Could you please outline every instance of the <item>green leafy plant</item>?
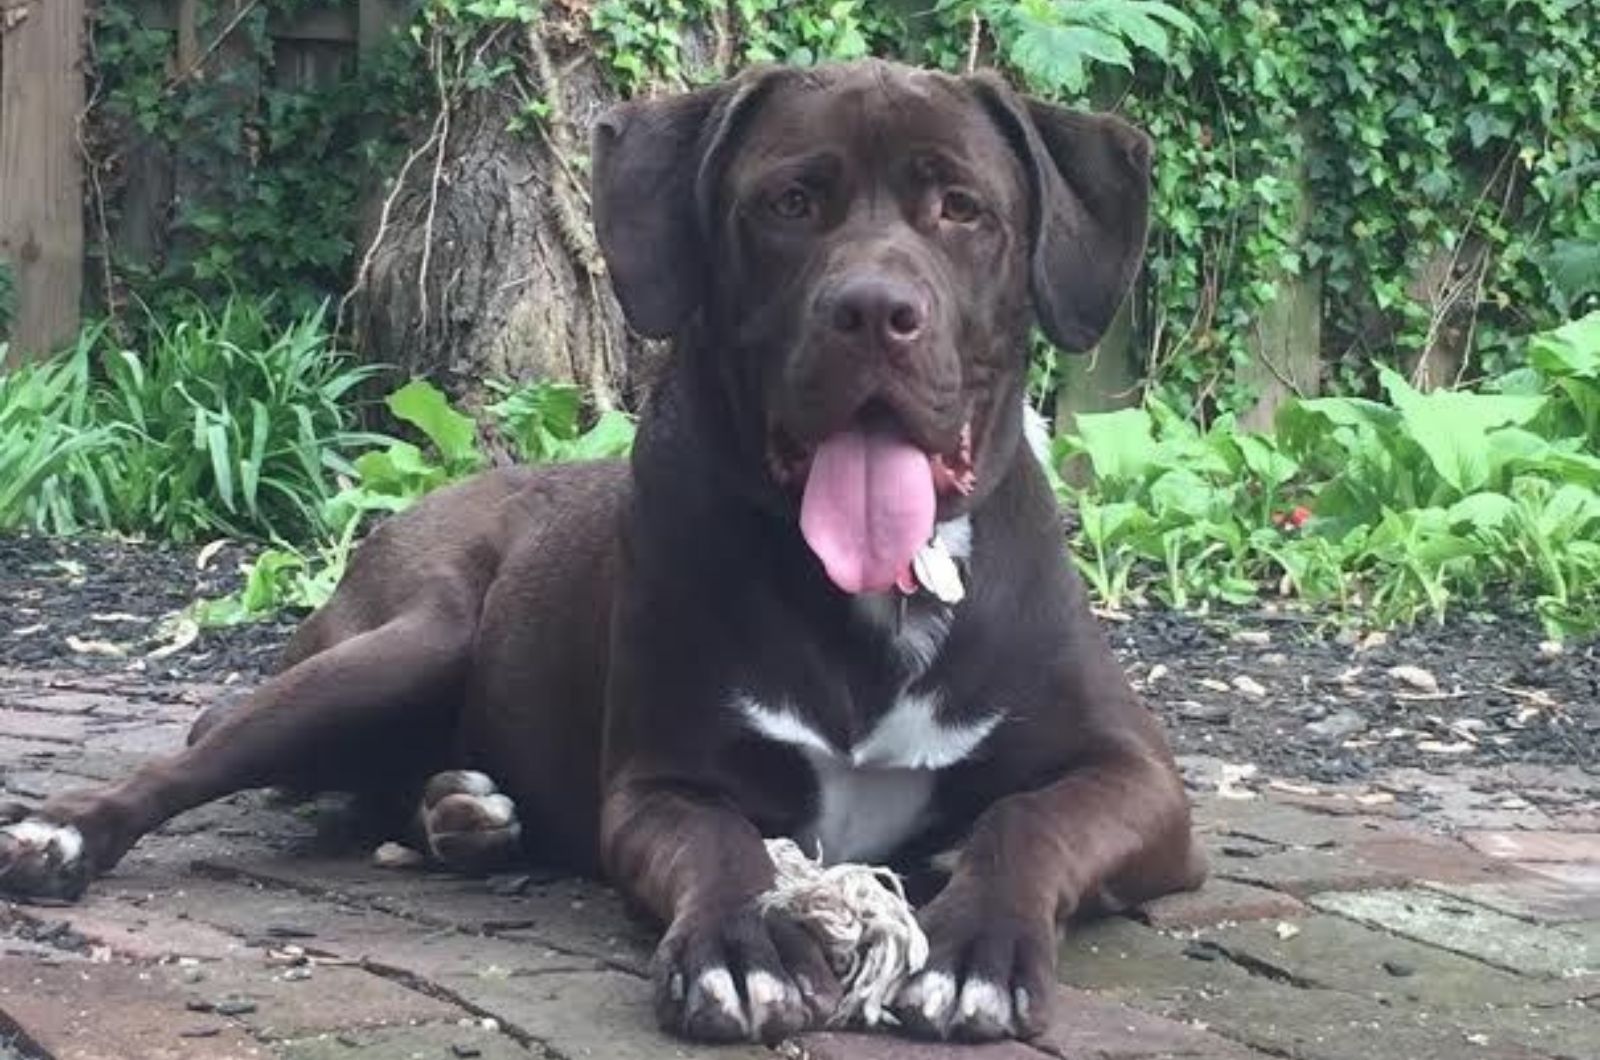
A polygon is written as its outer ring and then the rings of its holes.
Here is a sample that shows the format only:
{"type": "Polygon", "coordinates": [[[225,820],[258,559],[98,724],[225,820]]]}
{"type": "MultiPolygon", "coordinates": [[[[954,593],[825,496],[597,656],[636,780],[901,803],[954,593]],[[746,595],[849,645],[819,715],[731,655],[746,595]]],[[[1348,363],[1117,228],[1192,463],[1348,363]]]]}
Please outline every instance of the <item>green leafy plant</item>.
{"type": "MultiPolygon", "coordinates": [[[[234,624],[260,619],[286,609],[311,611],[326,602],[342,577],[352,551],[371,518],[403,511],[429,493],[480,471],[489,462],[479,443],[477,422],[453,408],[444,394],[429,382],[420,379],[409,382],[387,397],[390,414],[420,435],[424,445],[396,439],[353,459],[350,484],[328,502],[325,521],[335,532],[310,549],[282,543],[261,553],[248,569],[245,587],[238,594],[198,603],[192,613],[201,626],[234,624]]],[[[632,448],[633,420],[618,411],[603,411],[588,428],[583,428],[579,387],[541,381],[518,387],[490,384],[503,398],[486,410],[489,420],[515,443],[520,458],[529,463],[622,457],[632,448]]]]}
{"type": "MultiPolygon", "coordinates": [[[[59,516],[71,519],[71,508],[55,484],[70,458],[88,449],[105,443],[109,432],[93,423],[90,412],[90,354],[100,339],[101,328],[90,328],[81,335],[74,349],[60,358],[27,365],[0,376],[0,531],[48,521],[59,516]]],[[[4,360],[5,345],[0,343],[0,363],[4,360]]]]}
{"type": "Polygon", "coordinates": [[[11,422],[7,445],[31,454],[28,487],[9,508],[9,521],[60,534],[91,527],[189,540],[202,533],[304,541],[324,531],[323,508],[338,490],[335,475],[352,470],[345,456],[380,437],[357,429],[351,393],[377,369],[356,365],[334,346],[318,310],[282,327],[272,324],[270,305],[235,297],[218,314],[194,305],[169,323],[150,321],[142,349],[126,348],[102,325],[86,330],[66,357],[16,374],[0,393],[0,407],[11,422]]]}
{"type": "Polygon", "coordinates": [[[1158,0],[944,0],[938,8],[959,18],[980,18],[986,22],[1006,62],[1037,90],[1060,96],[1077,96],[1089,90],[1097,65],[1111,66],[1133,73],[1135,52],[1140,50],[1159,63],[1168,59],[1173,36],[1198,36],[1196,22],[1178,8],[1158,0]]]}
{"type": "Polygon", "coordinates": [[[1494,389],[1420,392],[1388,368],[1379,373],[1387,399],[1323,398],[1293,403],[1281,411],[1275,436],[1242,434],[1225,415],[1203,430],[1154,399],[1141,409],[1078,416],[1076,431],[1057,441],[1057,459],[1082,461],[1088,485],[1064,490],[1082,512],[1073,558],[1102,602],[1115,608],[1147,592],[1176,608],[1245,602],[1269,587],[1314,602],[1330,602],[1385,622],[1405,622],[1503,598],[1528,600],[1554,636],[1600,628],[1600,435],[1600,311],[1528,340],[1532,366],[1497,380],[1494,389]]]}

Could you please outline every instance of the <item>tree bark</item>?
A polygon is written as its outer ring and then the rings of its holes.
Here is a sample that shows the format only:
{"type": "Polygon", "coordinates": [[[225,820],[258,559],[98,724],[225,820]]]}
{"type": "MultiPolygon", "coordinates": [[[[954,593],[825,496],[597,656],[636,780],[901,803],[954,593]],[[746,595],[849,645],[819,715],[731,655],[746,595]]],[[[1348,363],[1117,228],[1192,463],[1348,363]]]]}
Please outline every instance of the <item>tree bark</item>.
{"type": "Polygon", "coordinates": [[[487,399],[486,380],[577,382],[600,409],[631,405],[660,350],[630,333],[614,298],[590,223],[587,171],[589,129],[617,95],[606,82],[582,22],[555,4],[545,18],[497,47],[512,49],[528,91],[549,107],[538,126],[514,134],[507,129],[523,98],[499,85],[466,94],[434,128],[444,141],[418,150],[389,206],[388,216],[349,301],[348,314],[358,349],[366,359],[394,366],[404,374],[429,376],[471,406],[487,399]]]}

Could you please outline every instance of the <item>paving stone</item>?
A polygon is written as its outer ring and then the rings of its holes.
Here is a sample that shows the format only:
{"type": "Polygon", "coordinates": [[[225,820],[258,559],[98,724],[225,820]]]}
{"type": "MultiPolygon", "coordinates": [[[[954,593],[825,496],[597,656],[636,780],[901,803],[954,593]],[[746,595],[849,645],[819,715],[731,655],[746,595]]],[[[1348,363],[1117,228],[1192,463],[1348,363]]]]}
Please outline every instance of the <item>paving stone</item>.
{"type": "Polygon", "coordinates": [[[1479,831],[1463,833],[1462,840],[1475,849],[1491,857],[1519,862],[1591,863],[1600,867],[1600,833],[1557,831],[1479,831]]]}
{"type": "Polygon", "coordinates": [[[1442,882],[1489,882],[1514,873],[1516,867],[1498,862],[1451,840],[1417,834],[1403,837],[1392,835],[1362,838],[1349,844],[1307,849],[1300,847],[1268,852],[1252,859],[1230,861],[1213,866],[1218,877],[1281,891],[1302,899],[1319,892],[1391,888],[1419,880],[1442,882]]]}
{"type": "Polygon", "coordinates": [[[1506,1009],[1503,1027],[1474,1023],[1471,1030],[1455,1025],[1449,1017],[1417,1006],[1387,1006],[1332,990],[1300,989],[1224,966],[1205,990],[1181,989],[1148,995],[1137,1002],[1170,1017],[1198,1020],[1220,1033],[1272,1054],[1302,1060],[1541,1060],[1564,1055],[1523,1044],[1507,1032],[1524,1027],[1527,1009],[1506,1009]]]}
{"type": "Polygon", "coordinates": [[[1208,799],[1196,804],[1194,816],[1198,832],[1208,836],[1253,838],[1285,848],[1330,848],[1350,843],[1378,832],[1395,830],[1402,827],[1392,822],[1336,816],[1311,812],[1268,796],[1251,800],[1208,799]]]}
{"type": "MultiPolygon", "coordinates": [[[[1427,884],[1429,888],[1526,920],[1552,924],[1566,924],[1600,920],[1600,882],[1592,881],[1587,871],[1578,872],[1578,879],[1562,879],[1560,872],[1530,872],[1515,879],[1489,883],[1469,884],[1427,884]]],[[[1545,870],[1566,868],[1566,866],[1540,866],[1545,870]]],[[[1587,866],[1579,866],[1579,870],[1587,870],[1587,866]]]]}
{"type": "Polygon", "coordinates": [[[84,719],[76,715],[7,709],[0,709],[0,735],[16,739],[71,744],[79,742],[85,737],[87,731],[84,719]]]}
{"type": "Polygon", "coordinates": [[[75,715],[90,715],[131,719],[147,715],[155,708],[153,704],[141,704],[142,710],[134,706],[123,696],[107,692],[42,688],[37,690],[11,691],[8,697],[9,705],[34,711],[75,715]]]}
{"type": "Polygon", "coordinates": [[[639,974],[645,973],[657,939],[654,928],[628,917],[616,892],[588,881],[569,879],[531,885],[521,894],[495,894],[486,882],[439,873],[396,872],[345,859],[270,858],[205,861],[205,871],[261,880],[316,893],[339,895],[423,923],[550,945],[566,951],[588,955],[639,974]]]}
{"type": "MultiPolygon", "coordinates": [[[[807,1035],[785,1045],[785,1051],[797,1054],[797,1060],[1048,1060],[1050,1055],[1018,1042],[1002,1042],[980,1045],[918,1042],[883,1034],[825,1032],[807,1035]]],[[[1087,1060],[1096,1054],[1080,1054],[1087,1060]]],[[[1079,1054],[1070,1054],[1076,1060],[1079,1054]]]]}
{"type": "Polygon", "coordinates": [[[1494,910],[1470,904],[1430,890],[1385,890],[1360,893],[1331,893],[1314,896],[1310,903],[1315,907],[1524,974],[1557,978],[1600,974],[1600,950],[1595,941],[1563,926],[1530,924],[1494,910]]]}
{"type": "Polygon", "coordinates": [[[548,1055],[543,1050],[531,1051],[502,1033],[470,1023],[466,1025],[437,1025],[344,1032],[277,1044],[271,1050],[272,1055],[287,1060],[456,1060],[461,1057],[482,1060],[527,1060],[548,1055]]]}
{"type": "Polygon", "coordinates": [[[68,961],[52,965],[11,961],[0,962],[0,1011],[54,1060],[256,1060],[268,1053],[241,1028],[218,1016],[186,1010],[184,995],[137,966],[68,961]],[[195,1033],[206,1033],[206,1037],[186,1037],[195,1033]]]}
{"type": "Polygon", "coordinates": [[[1385,1003],[1417,1002],[1435,1011],[1514,1005],[1559,1005],[1593,990],[1579,981],[1533,980],[1485,965],[1479,961],[1335,916],[1316,915],[1294,923],[1294,934],[1280,933],[1275,924],[1255,923],[1204,932],[1201,938],[1222,948],[1231,960],[1260,974],[1286,981],[1333,989],[1385,1003]]]}
{"type": "Polygon", "coordinates": [[[49,761],[53,766],[55,760],[66,757],[72,750],[68,745],[14,737],[0,734],[0,762],[10,767],[29,762],[49,761]]]}
{"type": "Polygon", "coordinates": [[[1124,918],[1110,918],[1082,925],[1066,934],[1058,951],[1057,979],[1071,987],[1105,992],[1126,1001],[1149,988],[1168,990],[1179,988],[1205,989],[1216,977],[1215,961],[1221,958],[1214,951],[1194,950],[1198,956],[1186,956],[1187,941],[1124,918]]]}
{"type": "Polygon", "coordinates": [[[84,904],[50,908],[19,908],[16,915],[39,925],[65,923],[93,944],[106,946],[115,955],[132,959],[158,961],[185,958],[220,960],[245,956],[246,949],[240,939],[209,927],[181,919],[169,910],[132,905],[104,895],[91,895],[84,904]]]}
{"type": "Polygon", "coordinates": [[[111,753],[131,763],[141,763],[152,757],[169,754],[179,750],[184,746],[189,726],[189,722],[169,721],[144,721],[121,727],[109,732],[89,733],[82,742],[86,757],[99,753],[111,753]]]}
{"type": "Polygon", "coordinates": [[[254,1007],[233,1017],[263,1039],[296,1039],[338,1030],[407,1025],[452,1020],[467,1014],[458,1007],[360,968],[320,965],[312,968],[308,978],[285,978],[286,966],[267,963],[265,956],[207,966],[198,982],[189,981],[188,970],[165,964],[151,970],[151,976],[164,981],[191,1000],[214,1004],[227,1000],[243,1001],[254,1007]]]}
{"type": "Polygon", "coordinates": [[[1047,1031],[1031,1044],[1054,1057],[1088,1060],[1136,1060],[1177,1057],[1211,1060],[1248,1060],[1262,1055],[1194,1025],[1156,1016],[1080,990],[1063,988],[1056,997],[1056,1015],[1047,1031]]]}
{"type": "Polygon", "coordinates": [[[1154,926],[1172,930],[1203,927],[1229,922],[1295,917],[1305,913],[1305,905],[1292,896],[1268,889],[1219,878],[1208,881],[1200,890],[1168,896],[1144,905],[1137,915],[1154,926]]]}
{"type": "Polygon", "coordinates": [[[516,978],[445,977],[438,984],[499,1021],[513,1035],[532,1039],[564,1058],[592,1057],[601,1060],[665,1060],[669,1058],[716,1058],[720,1060],[772,1060],[772,1053],[757,1046],[705,1047],[685,1043],[662,1032],[656,1028],[648,982],[638,977],[614,971],[563,973],[516,978]]]}

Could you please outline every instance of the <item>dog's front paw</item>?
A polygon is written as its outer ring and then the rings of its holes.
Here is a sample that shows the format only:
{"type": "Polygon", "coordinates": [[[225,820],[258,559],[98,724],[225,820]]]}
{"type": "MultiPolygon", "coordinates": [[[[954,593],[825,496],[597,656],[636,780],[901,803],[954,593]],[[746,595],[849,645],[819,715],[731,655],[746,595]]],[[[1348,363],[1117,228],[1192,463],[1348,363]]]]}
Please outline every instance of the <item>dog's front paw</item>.
{"type": "Polygon", "coordinates": [[[922,971],[903,986],[891,1008],[909,1033],[926,1037],[972,1041],[1033,1037],[1044,1030],[1054,974],[1055,930],[1049,916],[1031,917],[1004,909],[982,897],[949,889],[918,915],[930,943],[930,958],[922,971]]]}
{"type": "Polygon", "coordinates": [[[73,825],[54,822],[36,815],[29,815],[19,806],[0,807],[0,821],[12,821],[0,827],[0,893],[22,898],[78,899],[87,886],[92,873],[82,833],[73,825]]]}
{"type": "Polygon", "coordinates": [[[804,929],[777,914],[763,916],[748,904],[718,912],[687,914],[671,927],[656,953],[654,969],[655,1005],[662,1028],[693,1039],[720,1042],[747,1040],[771,1043],[824,1023],[837,1006],[841,991],[837,979],[815,941],[804,929]]]}

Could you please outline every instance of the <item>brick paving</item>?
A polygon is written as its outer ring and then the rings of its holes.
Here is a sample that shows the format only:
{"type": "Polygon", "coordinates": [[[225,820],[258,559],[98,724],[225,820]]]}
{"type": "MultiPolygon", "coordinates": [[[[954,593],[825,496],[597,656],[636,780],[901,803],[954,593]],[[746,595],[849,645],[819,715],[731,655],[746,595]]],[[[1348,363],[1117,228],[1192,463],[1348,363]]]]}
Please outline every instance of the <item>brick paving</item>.
{"type": "MultiPolygon", "coordinates": [[[[819,1033],[778,1047],[692,1048],[654,1030],[644,975],[653,933],[627,916],[614,893],[593,883],[534,873],[484,880],[378,869],[363,856],[334,800],[294,806],[263,793],[246,794],[188,814],[142,842],[81,906],[0,905],[0,1060],[268,1060],[450,1060],[457,1057],[633,1060],[782,1057],[816,1060],[1247,1060],[1271,1056],[1331,1060],[1597,1060],[1600,1046],[1600,777],[1575,769],[1513,766],[1394,771],[1358,790],[1261,779],[1218,785],[1222,762],[1185,760],[1215,877],[1205,890],[1075,929],[1063,940],[1058,1020],[1040,1041],[977,1046],[921,1044],[878,1035],[819,1033]]],[[[124,773],[145,755],[176,746],[199,707],[225,690],[195,686],[151,686],[136,675],[60,675],[0,670],[0,798],[33,799],[124,773]]]]}

